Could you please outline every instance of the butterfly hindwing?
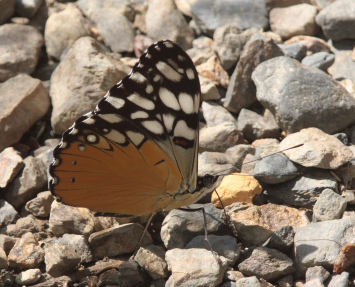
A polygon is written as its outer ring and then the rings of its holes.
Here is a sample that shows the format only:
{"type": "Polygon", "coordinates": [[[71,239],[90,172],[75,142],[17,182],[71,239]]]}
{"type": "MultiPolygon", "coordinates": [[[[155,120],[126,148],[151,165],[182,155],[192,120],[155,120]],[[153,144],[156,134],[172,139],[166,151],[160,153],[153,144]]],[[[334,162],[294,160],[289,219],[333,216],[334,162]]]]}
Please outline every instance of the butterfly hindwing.
{"type": "Polygon", "coordinates": [[[54,161],[50,168],[50,173],[53,178],[50,184],[51,190],[67,204],[87,207],[96,211],[111,212],[125,214],[147,214],[157,210],[173,208],[188,204],[197,199],[189,193],[196,188],[198,131],[198,111],[200,100],[200,91],[197,73],[191,60],[181,48],[169,41],[161,41],[151,46],[142,56],[129,75],[110,90],[94,111],[79,118],[70,129],[63,134],[62,142],[54,151],[54,161]]]}

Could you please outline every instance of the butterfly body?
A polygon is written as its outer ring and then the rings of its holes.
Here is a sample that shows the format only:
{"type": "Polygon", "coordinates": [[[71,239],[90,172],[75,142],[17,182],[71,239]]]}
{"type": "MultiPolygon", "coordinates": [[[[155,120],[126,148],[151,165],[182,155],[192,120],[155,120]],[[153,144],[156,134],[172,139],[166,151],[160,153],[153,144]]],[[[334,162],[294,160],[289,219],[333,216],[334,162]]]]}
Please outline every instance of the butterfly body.
{"type": "Polygon", "coordinates": [[[135,215],[146,214],[161,210],[168,210],[195,203],[204,193],[197,185],[198,112],[200,101],[200,87],[197,72],[190,58],[180,47],[171,41],[165,40],[156,43],[149,47],[127,77],[110,89],[106,96],[99,102],[95,110],[81,117],[63,134],[62,141],[53,151],[54,160],[50,167],[50,190],[66,204],[85,207],[95,211],[135,215]]]}

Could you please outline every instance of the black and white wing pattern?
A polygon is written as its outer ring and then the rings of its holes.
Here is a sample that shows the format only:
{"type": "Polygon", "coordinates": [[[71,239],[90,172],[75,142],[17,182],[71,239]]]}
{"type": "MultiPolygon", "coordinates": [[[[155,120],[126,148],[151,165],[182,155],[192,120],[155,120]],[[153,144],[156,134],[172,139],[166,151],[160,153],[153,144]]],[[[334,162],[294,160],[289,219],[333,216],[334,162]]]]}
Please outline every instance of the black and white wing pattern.
{"type": "Polygon", "coordinates": [[[198,113],[200,102],[200,86],[197,72],[189,56],[176,44],[168,40],[164,40],[151,45],[135,65],[129,75],[111,89],[98,104],[95,110],[79,118],[63,135],[61,143],[54,150],[54,160],[50,167],[51,180],[50,188],[55,195],[70,205],[86,207],[94,211],[109,212],[124,214],[148,214],[159,210],[176,208],[193,203],[202,195],[200,191],[196,191],[197,177],[198,113]]]}

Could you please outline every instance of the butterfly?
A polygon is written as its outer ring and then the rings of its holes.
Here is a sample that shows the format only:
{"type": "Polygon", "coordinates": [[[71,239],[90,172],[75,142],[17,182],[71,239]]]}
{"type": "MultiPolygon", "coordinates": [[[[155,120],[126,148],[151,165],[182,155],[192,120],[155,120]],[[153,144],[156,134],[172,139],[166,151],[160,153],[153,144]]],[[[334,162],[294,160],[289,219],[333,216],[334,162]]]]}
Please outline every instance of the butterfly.
{"type": "Polygon", "coordinates": [[[207,175],[201,178],[197,176],[198,134],[200,95],[200,86],[197,71],[190,57],[173,41],[163,40],[153,44],[143,53],[129,75],[110,89],[94,110],[77,119],[71,127],[63,133],[61,143],[53,150],[53,161],[48,169],[51,176],[49,187],[53,194],[64,203],[69,205],[88,208],[93,211],[133,215],[143,215],[162,210],[169,210],[192,204],[204,195],[205,191],[203,187],[216,181],[216,177],[207,175]]]}

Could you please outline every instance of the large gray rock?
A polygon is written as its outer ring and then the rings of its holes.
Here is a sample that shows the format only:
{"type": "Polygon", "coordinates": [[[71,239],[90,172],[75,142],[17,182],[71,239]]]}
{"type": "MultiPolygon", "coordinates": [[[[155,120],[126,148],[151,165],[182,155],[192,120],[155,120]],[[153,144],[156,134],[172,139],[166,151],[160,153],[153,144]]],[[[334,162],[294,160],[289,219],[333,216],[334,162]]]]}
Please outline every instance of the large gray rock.
{"type": "Polygon", "coordinates": [[[146,23],[147,35],[156,41],[167,38],[177,43],[185,50],[192,47],[192,42],[194,39],[194,34],[192,28],[188,24],[179,10],[177,10],[176,6],[173,0],[150,0],[148,6],[145,19],[146,23]]]}
{"type": "Polygon", "coordinates": [[[88,36],[90,32],[85,22],[86,21],[80,10],[73,4],[69,4],[64,10],[58,13],[53,13],[48,19],[46,23],[45,30],[45,40],[47,53],[49,56],[59,60],[62,54],[67,52],[68,50],[75,41],[81,37],[88,36]]]}
{"type": "Polygon", "coordinates": [[[8,79],[22,73],[28,74],[32,74],[37,66],[44,41],[42,36],[36,28],[27,25],[13,24],[5,24],[0,27],[0,82],[6,81],[8,79]]]}
{"type": "Polygon", "coordinates": [[[252,75],[252,78],[257,88],[257,98],[261,103],[265,107],[271,111],[280,127],[287,133],[293,133],[307,127],[316,127],[327,133],[334,133],[343,129],[355,121],[355,99],[338,83],[326,74],[318,69],[301,65],[296,61],[287,57],[278,57],[262,63],[257,67],[252,75]]]}
{"type": "Polygon", "coordinates": [[[306,271],[307,267],[322,266],[326,268],[332,268],[335,260],[339,253],[342,246],[353,240],[354,236],[353,231],[355,227],[355,222],[353,217],[351,218],[347,218],[336,220],[325,221],[306,225],[295,230],[294,248],[296,261],[302,271],[306,271]]]}
{"type": "Polygon", "coordinates": [[[109,89],[127,74],[118,70],[112,59],[105,50],[102,49],[97,41],[89,37],[82,37],[76,41],[63,59],[53,73],[51,78],[50,95],[52,101],[53,109],[51,122],[55,133],[60,134],[70,127],[75,119],[84,114],[94,109],[97,103],[105,94],[109,89]]]}
{"type": "Polygon", "coordinates": [[[355,39],[354,24],[355,26],[355,0],[338,0],[333,3],[329,5],[319,12],[315,19],[317,23],[322,28],[324,35],[330,39],[337,41],[344,39],[355,39]]]}

